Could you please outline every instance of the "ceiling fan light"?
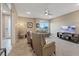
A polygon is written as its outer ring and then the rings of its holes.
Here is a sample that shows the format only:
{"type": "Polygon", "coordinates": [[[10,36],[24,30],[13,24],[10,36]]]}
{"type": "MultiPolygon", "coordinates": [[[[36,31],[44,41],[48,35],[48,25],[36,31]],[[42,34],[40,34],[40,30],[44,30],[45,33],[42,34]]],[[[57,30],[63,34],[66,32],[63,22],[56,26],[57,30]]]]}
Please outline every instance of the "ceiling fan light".
{"type": "Polygon", "coordinates": [[[49,15],[47,13],[44,15],[49,15]]]}

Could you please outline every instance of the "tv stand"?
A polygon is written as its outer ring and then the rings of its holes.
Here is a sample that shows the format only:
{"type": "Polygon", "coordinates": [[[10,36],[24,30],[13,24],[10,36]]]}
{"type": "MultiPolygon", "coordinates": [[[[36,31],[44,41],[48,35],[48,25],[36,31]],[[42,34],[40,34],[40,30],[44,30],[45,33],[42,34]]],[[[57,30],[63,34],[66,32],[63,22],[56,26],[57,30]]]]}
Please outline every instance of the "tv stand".
{"type": "Polygon", "coordinates": [[[62,32],[57,32],[57,37],[61,38],[61,39],[65,40],[76,43],[79,43],[79,34],[72,33],[62,32]]]}

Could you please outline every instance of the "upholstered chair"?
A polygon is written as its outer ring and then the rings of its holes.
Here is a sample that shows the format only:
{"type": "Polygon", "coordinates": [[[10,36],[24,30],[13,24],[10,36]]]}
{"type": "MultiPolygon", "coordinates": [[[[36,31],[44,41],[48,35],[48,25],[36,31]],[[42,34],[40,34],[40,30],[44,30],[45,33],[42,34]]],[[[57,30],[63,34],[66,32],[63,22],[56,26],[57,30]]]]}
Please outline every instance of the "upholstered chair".
{"type": "Polygon", "coordinates": [[[56,51],[55,46],[55,42],[52,42],[48,44],[46,44],[45,37],[43,37],[43,34],[39,33],[32,33],[32,38],[33,50],[37,56],[46,56],[55,55],[56,51]]]}
{"type": "Polygon", "coordinates": [[[31,45],[32,49],[33,48],[32,44],[32,40],[31,33],[29,30],[27,33],[27,43],[31,45]]]}

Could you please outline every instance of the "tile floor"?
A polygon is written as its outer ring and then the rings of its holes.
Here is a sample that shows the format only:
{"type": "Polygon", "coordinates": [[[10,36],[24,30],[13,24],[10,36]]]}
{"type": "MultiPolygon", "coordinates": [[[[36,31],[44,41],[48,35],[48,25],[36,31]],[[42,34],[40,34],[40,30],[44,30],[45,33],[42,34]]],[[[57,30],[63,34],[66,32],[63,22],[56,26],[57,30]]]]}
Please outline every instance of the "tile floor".
{"type": "MultiPolygon", "coordinates": [[[[79,44],[77,44],[63,40],[56,37],[53,37],[53,36],[49,38],[46,38],[46,41],[50,43],[50,42],[55,41],[56,43],[56,56],[79,56],[79,44]]],[[[27,43],[27,40],[25,39],[19,39],[18,41],[13,48],[10,54],[8,55],[11,56],[34,56],[34,54],[31,48],[27,43]]]]}
{"type": "Polygon", "coordinates": [[[3,42],[3,48],[6,48],[7,54],[8,56],[8,52],[9,54],[12,48],[11,39],[4,39],[3,42]]]}
{"type": "Polygon", "coordinates": [[[79,44],[74,43],[67,41],[61,39],[57,37],[49,37],[51,38],[46,38],[47,42],[55,41],[56,43],[56,55],[59,56],[79,56],[79,44]]]}
{"type": "Polygon", "coordinates": [[[30,45],[27,44],[27,40],[25,39],[18,39],[17,43],[15,45],[12,49],[9,55],[10,56],[34,56],[34,54],[30,46],[30,45]]]}

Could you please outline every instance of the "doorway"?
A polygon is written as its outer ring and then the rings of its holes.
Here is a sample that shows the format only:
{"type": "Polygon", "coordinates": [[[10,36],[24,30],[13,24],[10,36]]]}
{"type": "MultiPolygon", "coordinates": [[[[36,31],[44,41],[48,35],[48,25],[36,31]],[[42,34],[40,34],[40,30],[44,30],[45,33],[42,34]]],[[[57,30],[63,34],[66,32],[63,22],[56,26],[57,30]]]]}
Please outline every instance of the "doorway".
{"type": "Polygon", "coordinates": [[[9,54],[12,47],[12,25],[11,20],[12,22],[11,17],[11,10],[9,8],[8,4],[4,3],[2,5],[2,48],[6,48],[7,56],[9,54]]]}

